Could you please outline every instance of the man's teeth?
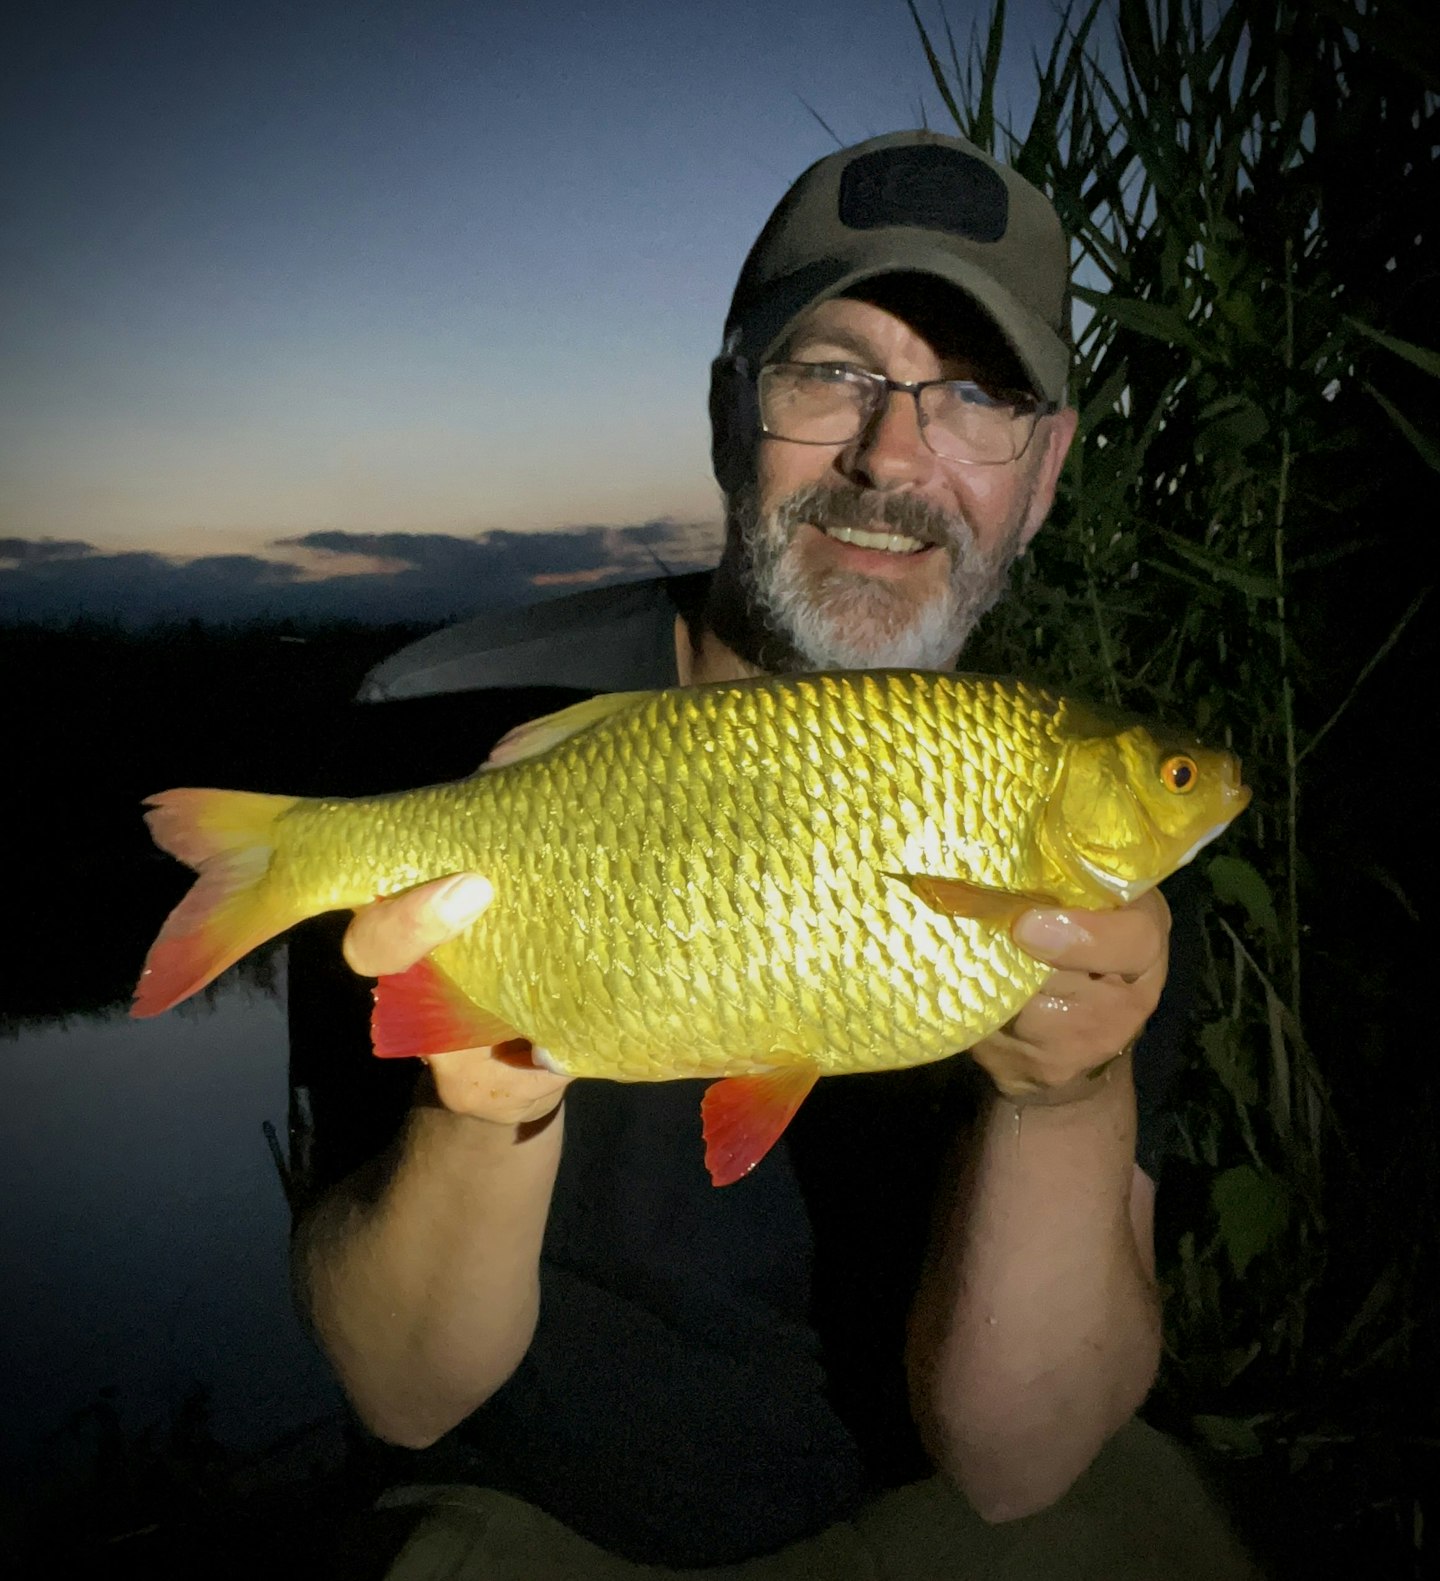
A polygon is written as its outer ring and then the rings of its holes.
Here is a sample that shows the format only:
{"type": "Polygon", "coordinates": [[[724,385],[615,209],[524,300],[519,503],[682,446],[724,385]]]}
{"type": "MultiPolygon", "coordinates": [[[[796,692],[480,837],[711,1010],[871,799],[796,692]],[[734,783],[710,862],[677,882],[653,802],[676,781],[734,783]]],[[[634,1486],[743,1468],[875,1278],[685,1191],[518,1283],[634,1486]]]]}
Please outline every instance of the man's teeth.
{"type": "Polygon", "coordinates": [[[841,542],[864,548],[905,555],[914,554],[927,547],[925,543],[907,535],[888,532],[879,532],[847,527],[827,528],[827,535],[841,542]]]}

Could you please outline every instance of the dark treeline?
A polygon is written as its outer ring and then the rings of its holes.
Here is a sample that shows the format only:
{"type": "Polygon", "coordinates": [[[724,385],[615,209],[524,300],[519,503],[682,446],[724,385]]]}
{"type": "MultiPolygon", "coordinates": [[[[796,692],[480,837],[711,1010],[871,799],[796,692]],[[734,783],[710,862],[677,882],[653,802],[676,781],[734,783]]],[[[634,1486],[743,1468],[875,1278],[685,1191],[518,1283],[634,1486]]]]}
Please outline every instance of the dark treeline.
{"type": "Polygon", "coordinates": [[[0,985],[0,1031],[30,1021],[105,1010],[127,1002],[147,945],[190,881],[187,870],[152,846],[143,821],[143,797],[182,784],[296,794],[354,795],[392,790],[472,772],[505,728],[578,696],[545,688],[377,704],[351,701],[367,669],[421,632],[420,627],[215,627],[194,623],[136,631],[109,625],[0,628],[0,730],[11,769],[0,779],[8,888],[17,922],[0,985]]]}

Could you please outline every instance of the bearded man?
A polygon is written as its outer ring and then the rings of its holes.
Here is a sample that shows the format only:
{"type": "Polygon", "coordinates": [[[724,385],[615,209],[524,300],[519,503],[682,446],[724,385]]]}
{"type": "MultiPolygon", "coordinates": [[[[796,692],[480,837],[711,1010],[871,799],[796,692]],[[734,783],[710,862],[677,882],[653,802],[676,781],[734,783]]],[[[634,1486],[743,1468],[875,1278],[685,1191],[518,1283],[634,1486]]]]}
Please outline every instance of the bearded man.
{"type": "MultiPolygon", "coordinates": [[[[324,1189],[300,1219],[294,1248],[301,1301],[357,1412],[377,1436],[412,1450],[429,1506],[393,1567],[392,1577],[633,1577],[702,1571],[734,1578],[1239,1576],[1251,1573],[1174,1445],[1132,1420],[1154,1380],[1161,1343],[1152,1233],[1167,1084],[1186,1034],[1183,971],[1165,996],[1171,915],[1159,892],[1109,914],[1032,910],[1016,924],[1016,939],[1054,969],[1042,992],[965,1060],[821,1084],[774,1151],[739,1185],[714,1191],[699,1164],[696,1082],[574,1085],[503,1050],[471,1049],[431,1057],[387,1151],[324,1189]]],[[[837,667],[951,667],[1048,512],[1077,421],[1067,401],[1067,245],[1049,201],[1012,171],[958,138],[900,132],[837,152],[807,170],[781,201],[743,268],[711,379],[715,466],[728,508],[725,553],[699,604],[674,620],[674,668],[658,685],[837,667]]],[[[402,970],[480,913],[490,894],[482,875],[458,875],[364,910],[347,931],[347,959],[366,976],[402,970]]],[[[423,648],[382,669],[381,689],[427,667],[423,648]]],[[[591,687],[648,684],[642,675],[606,676],[590,642],[591,687]]]]}

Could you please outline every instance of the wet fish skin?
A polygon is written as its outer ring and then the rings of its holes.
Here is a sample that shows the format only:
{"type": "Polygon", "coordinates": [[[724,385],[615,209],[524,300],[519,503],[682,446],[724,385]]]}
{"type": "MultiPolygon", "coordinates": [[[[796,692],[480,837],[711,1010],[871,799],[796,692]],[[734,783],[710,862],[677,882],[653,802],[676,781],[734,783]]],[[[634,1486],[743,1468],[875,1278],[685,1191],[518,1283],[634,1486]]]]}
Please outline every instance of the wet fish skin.
{"type": "Polygon", "coordinates": [[[202,875],[157,939],[138,987],[135,1014],[167,1009],[266,937],[317,911],[356,906],[460,870],[486,873],[496,897],[479,921],[403,978],[380,980],[375,1027],[378,1052],[411,1054],[523,1035],[558,1072],[636,1081],[692,1076],[743,1078],[741,1116],[792,1111],[817,1076],[899,1067],[942,1058],[982,1040],[1019,1010],[1050,972],[1011,940],[1009,923],[1033,903],[1106,908],[1137,898],[1224,829],[1249,799],[1233,756],[1131,721],[1115,721],[1023,681],[927,672],[882,671],[771,678],[600,698],[524,728],[500,746],[485,770],[466,781],[355,801],[259,797],[219,791],[173,791],[152,799],[151,832],[202,875]]]}

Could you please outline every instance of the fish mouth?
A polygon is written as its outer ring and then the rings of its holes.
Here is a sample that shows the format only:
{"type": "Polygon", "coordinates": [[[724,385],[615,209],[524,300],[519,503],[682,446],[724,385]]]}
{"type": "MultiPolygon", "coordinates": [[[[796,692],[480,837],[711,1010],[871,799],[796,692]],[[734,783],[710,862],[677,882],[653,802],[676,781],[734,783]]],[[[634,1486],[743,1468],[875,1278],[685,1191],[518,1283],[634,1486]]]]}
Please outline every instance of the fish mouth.
{"type": "MultiPolygon", "coordinates": [[[[1186,866],[1205,848],[1227,830],[1236,817],[1248,806],[1252,793],[1249,787],[1240,782],[1227,788],[1233,807],[1209,829],[1201,835],[1175,863],[1176,869],[1186,866]]],[[[1127,885],[1106,874],[1081,856],[1082,863],[1096,879],[1118,894],[1127,889],[1133,889],[1135,894],[1125,893],[1124,898],[1127,903],[1154,885],[1149,882],[1127,885]]]]}
{"type": "MultiPolygon", "coordinates": [[[[1250,788],[1238,781],[1238,772],[1232,769],[1227,772],[1227,781],[1232,773],[1235,781],[1225,785],[1227,807],[1221,817],[1198,837],[1190,847],[1164,871],[1168,873],[1188,865],[1206,847],[1222,835],[1248,804],[1251,797],[1250,788]]],[[[1125,879],[1072,845],[1073,856],[1088,878],[1123,905],[1129,904],[1156,886],[1161,880],[1148,877],[1125,879]]],[[[1166,849],[1167,841],[1146,808],[1132,794],[1132,804],[1149,837],[1152,850],[1157,856],[1166,849]]]]}
{"type": "Polygon", "coordinates": [[[1239,777],[1239,765],[1229,761],[1225,768],[1225,800],[1228,804],[1225,814],[1215,826],[1205,831],[1175,865],[1181,868],[1194,860],[1212,840],[1218,840],[1250,804],[1250,787],[1239,777]]]}
{"type": "Polygon", "coordinates": [[[1176,862],[1176,868],[1188,865],[1198,853],[1217,838],[1226,830],[1236,814],[1232,814],[1215,825],[1198,839],[1176,862]]]}
{"type": "Polygon", "coordinates": [[[1199,852],[1221,835],[1249,804],[1252,797],[1251,788],[1238,780],[1238,774],[1232,769],[1227,774],[1227,799],[1232,805],[1226,815],[1196,841],[1177,862],[1177,867],[1188,865],[1199,852]],[[1229,782],[1234,775],[1234,783],[1229,782]]]}
{"type": "Polygon", "coordinates": [[[1226,804],[1234,808],[1228,816],[1233,819],[1246,809],[1252,798],[1252,789],[1241,780],[1242,768],[1239,758],[1228,752],[1224,755],[1222,773],[1222,787],[1226,804]]]}

